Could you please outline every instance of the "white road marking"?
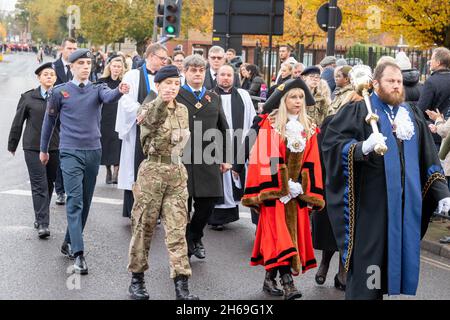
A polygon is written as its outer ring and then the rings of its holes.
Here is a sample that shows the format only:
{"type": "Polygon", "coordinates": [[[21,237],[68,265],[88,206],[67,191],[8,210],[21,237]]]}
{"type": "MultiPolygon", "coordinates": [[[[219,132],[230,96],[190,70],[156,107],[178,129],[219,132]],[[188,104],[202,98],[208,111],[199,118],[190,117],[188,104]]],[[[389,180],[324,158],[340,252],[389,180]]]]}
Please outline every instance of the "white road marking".
{"type": "Polygon", "coordinates": [[[441,269],[448,271],[450,271],[450,265],[446,264],[441,262],[427,257],[421,256],[421,259],[423,262],[441,269]]]}
{"type": "MultiPolygon", "coordinates": [[[[99,197],[93,197],[93,198],[92,202],[97,203],[107,204],[116,205],[122,205],[124,200],[120,199],[107,198],[99,197]]],[[[0,192],[0,194],[16,195],[21,196],[31,196],[31,191],[27,190],[6,190],[8,191],[4,191],[0,192]]]]}
{"type": "MultiPolygon", "coordinates": [[[[123,205],[123,200],[121,199],[108,198],[100,197],[93,197],[92,203],[97,203],[115,205],[123,205]]],[[[27,196],[31,197],[31,191],[29,190],[7,190],[5,191],[1,191],[0,194],[12,195],[23,196],[27,196]]],[[[248,219],[252,218],[250,212],[242,212],[242,210],[239,214],[240,218],[248,219]]]]}

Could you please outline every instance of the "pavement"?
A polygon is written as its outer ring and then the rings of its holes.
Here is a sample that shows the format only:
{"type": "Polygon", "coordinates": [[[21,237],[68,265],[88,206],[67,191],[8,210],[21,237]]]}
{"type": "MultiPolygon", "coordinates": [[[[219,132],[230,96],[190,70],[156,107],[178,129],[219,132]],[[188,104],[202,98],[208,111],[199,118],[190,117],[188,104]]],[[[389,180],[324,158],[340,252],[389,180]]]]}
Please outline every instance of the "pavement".
{"type": "Polygon", "coordinates": [[[450,259],[450,244],[442,244],[439,240],[446,237],[450,236],[450,220],[445,218],[434,217],[429,225],[427,232],[422,242],[421,247],[422,249],[437,255],[445,258],[450,259]]]}
{"type": "MultiPolygon", "coordinates": [[[[5,55],[5,61],[0,63],[0,136],[0,161],[1,165],[0,176],[0,299],[60,300],[128,300],[127,292],[130,276],[126,268],[128,260],[127,254],[130,237],[130,220],[122,217],[122,191],[111,185],[105,185],[105,168],[101,168],[85,233],[86,257],[89,268],[89,276],[72,275],[72,262],[59,253],[66,227],[65,207],[55,205],[53,199],[51,207],[51,237],[47,240],[39,240],[33,226],[34,219],[28,175],[22,151],[18,150],[14,157],[6,151],[8,133],[21,93],[38,85],[33,72],[37,65],[35,54],[23,54],[5,55]]],[[[263,268],[250,267],[249,262],[256,228],[251,222],[248,210],[242,207],[240,220],[226,226],[226,230],[219,232],[206,227],[204,240],[207,256],[205,260],[192,259],[193,276],[189,283],[191,291],[203,299],[218,300],[264,300],[275,299],[264,294],[261,289],[264,276],[263,268]]],[[[416,297],[405,296],[385,297],[390,300],[441,300],[450,297],[450,260],[432,251],[423,250],[420,259],[421,264],[419,286],[416,297]]],[[[150,253],[150,269],[146,274],[146,281],[152,300],[174,300],[173,282],[169,279],[168,256],[164,241],[164,226],[157,226],[150,253]]],[[[322,286],[316,285],[314,278],[317,268],[295,278],[296,285],[304,294],[302,300],[344,300],[344,293],[335,289],[333,285],[333,278],[338,269],[337,254],[332,259],[326,283],[322,286]]],[[[320,262],[321,252],[316,250],[316,258],[320,262]]],[[[430,230],[434,230],[434,223],[430,230]]]]}

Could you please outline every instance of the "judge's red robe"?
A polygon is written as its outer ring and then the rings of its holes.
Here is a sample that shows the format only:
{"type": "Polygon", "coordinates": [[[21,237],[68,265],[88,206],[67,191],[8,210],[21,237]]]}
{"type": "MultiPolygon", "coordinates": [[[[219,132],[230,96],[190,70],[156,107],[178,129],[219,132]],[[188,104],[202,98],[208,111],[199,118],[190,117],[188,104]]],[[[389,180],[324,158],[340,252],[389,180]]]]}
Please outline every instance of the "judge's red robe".
{"type": "Polygon", "coordinates": [[[242,204],[249,207],[259,208],[260,215],[251,260],[251,266],[262,265],[268,270],[279,266],[290,265],[293,274],[297,275],[317,266],[312,243],[309,215],[312,209],[320,209],[324,207],[322,177],[317,138],[318,128],[307,141],[304,151],[299,153],[290,152],[282,138],[271,126],[267,116],[261,121],[259,134],[250,155],[245,193],[242,199],[242,204]],[[290,201],[285,205],[279,201],[280,198],[289,194],[289,179],[302,184],[304,194],[290,201]]]}

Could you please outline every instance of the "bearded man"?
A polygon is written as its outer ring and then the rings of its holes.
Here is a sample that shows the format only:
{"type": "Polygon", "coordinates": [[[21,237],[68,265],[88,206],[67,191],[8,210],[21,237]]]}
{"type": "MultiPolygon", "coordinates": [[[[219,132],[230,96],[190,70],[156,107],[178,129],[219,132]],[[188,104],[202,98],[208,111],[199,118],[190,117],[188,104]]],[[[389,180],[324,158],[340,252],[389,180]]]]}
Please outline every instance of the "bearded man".
{"type": "Polygon", "coordinates": [[[448,212],[450,204],[450,195],[434,145],[433,140],[421,111],[404,103],[403,79],[400,68],[392,62],[383,62],[374,71],[373,82],[374,92],[370,97],[373,112],[379,116],[378,126],[380,133],[373,133],[371,126],[366,123],[365,119],[368,113],[364,101],[348,104],[339,111],[330,123],[324,137],[322,149],[327,175],[326,192],[328,213],[343,261],[348,274],[346,293],[346,299],[383,299],[383,294],[396,295],[402,294],[415,295],[418,285],[420,261],[420,241],[427,229],[430,217],[437,207],[442,212],[448,212]],[[378,144],[385,144],[388,149],[384,156],[378,155],[374,150],[378,144]]]}

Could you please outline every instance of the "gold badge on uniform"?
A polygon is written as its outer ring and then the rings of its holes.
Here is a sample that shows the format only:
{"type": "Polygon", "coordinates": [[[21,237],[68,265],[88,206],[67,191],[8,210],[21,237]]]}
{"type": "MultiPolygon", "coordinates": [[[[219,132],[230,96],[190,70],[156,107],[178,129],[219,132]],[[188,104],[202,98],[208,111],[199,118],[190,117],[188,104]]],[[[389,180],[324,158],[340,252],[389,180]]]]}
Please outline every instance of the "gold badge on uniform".
{"type": "Polygon", "coordinates": [[[285,88],[285,84],[282,84],[277,87],[277,88],[279,91],[283,91],[285,88]]]}
{"type": "Polygon", "coordinates": [[[195,103],[195,107],[198,109],[202,108],[203,105],[199,102],[196,104],[195,103]]]}

